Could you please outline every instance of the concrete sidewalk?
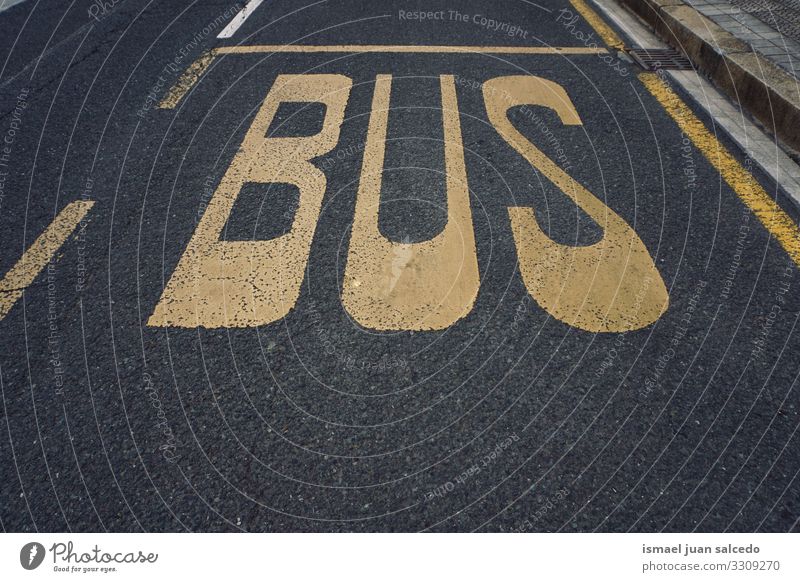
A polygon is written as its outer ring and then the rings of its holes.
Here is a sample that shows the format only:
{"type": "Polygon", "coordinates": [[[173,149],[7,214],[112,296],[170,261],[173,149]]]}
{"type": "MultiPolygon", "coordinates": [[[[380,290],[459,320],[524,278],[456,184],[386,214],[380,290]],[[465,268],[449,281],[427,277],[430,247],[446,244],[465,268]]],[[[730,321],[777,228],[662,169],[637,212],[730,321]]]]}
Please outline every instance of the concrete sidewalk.
{"type": "Polygon", "coordinates": [[[665,41],[688,56],[697,69],[775,135],[797,159],[800,148],[800,0],[732,0],[725,2],[717,0],[619,0],[641,18],[665,41]]]}
{"type": "Polygon", "coordinates": [[[732,0],[725,2],[717,0],[686,0],[689,4],[736,37],[746,42],[756,51],[771,61],[797,77],[800,72],[800,0],[732,0]]]}

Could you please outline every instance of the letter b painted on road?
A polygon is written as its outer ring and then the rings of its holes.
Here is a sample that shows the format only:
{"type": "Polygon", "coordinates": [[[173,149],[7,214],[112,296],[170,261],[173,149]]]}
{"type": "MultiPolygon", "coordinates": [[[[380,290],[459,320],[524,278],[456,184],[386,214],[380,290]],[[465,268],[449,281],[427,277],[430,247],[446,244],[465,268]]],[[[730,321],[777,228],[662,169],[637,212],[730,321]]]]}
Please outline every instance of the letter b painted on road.
{"type": "Polygon", "coordinates": [[[332,151],[338,141],[352,82],[344,75],[280,75],[262,104],[237,153],[212,198],[148,323],[152,326],[198,327],[252,327],[266,324],[283,318],[294,305],[298,297],[327,182],[325,174],[308,160],[332,151]],[[298,187],[299,201],[290,231],[280,237],[263,241],[221,241],[220,237],[241,188],[247,183],[289,183],[298,187]],[[300,137],[265,137],[281,102],[318,102],[327,105],[322,129],[316,135],[300,137]]]}

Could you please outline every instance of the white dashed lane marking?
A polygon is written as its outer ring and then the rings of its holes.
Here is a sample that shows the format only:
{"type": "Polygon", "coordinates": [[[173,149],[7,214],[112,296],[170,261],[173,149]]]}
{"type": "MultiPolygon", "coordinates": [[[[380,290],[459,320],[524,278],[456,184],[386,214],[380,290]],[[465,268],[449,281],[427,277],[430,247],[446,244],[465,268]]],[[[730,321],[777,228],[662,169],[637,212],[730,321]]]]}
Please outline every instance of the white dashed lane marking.
{"type": "Polygon", "coordinates": [[[260,6],[263,0],[250,0],[245,6],[218,35],[217,38],[231,38],[252,13],[260,6]]]}

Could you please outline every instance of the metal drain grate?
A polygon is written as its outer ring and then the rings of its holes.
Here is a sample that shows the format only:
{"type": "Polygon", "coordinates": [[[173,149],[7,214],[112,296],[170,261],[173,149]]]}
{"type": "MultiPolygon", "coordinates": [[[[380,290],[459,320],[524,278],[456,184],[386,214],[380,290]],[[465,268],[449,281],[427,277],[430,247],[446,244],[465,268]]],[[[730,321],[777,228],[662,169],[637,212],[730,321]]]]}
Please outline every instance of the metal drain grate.
{"type": "Polygon", "coordinates": [[[628,49],[628,52],[638,64],[647,70],[655,71],[659,69],[676,70],[692,70],[693,68],[691,61],[679,52],[671,48],[663,49],[641,49],[628,49]]]}

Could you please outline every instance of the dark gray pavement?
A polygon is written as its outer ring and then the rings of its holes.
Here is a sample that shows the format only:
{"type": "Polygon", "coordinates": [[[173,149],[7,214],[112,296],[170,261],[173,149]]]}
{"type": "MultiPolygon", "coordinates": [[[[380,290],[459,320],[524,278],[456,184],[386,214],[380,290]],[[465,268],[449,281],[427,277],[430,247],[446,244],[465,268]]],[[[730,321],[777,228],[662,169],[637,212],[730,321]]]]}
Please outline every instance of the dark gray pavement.
{"type": "MultiPolygon", "coordinates": [[[[188,51],[178,73],[167,73],[164,93],[205,49],[233,44],[583,46],[572,30],[557,21],[561,9],[576,11],[566,0],[458,2],[459,12],[509,23],[528,33],[512,36],[472,22],[400,20],[399,11],[450,9],[445,2],[264,2],[230,40],[202,32],[233,4],[223,1],[183,3],[120,0],[97,20],[89,15],[91,3],[29,0],[0,13],[0,136],[5,136],[22,93],[25,106],[15,129],[0,216],[0,272],[6,273],[67,203],[95,200],[88,219],[0,323],[0,524],[5,531],[417,531],[790,531],[800,516],[799,269],[637,78],[638,67],[626,62],[624,76],[594,55],[362,54],[241,54],[220,56],[177,108],[141,110],[168,63],[188,51]],[[254,329],[153,328],[146,325],[214,190],[277,75],[335,72],[354,82],[337,147],[317,161],[329,178],[299,300],[286,319],[254,329]],[[502,75],[538,75],[565,87],[585,125],[564,126],[552,111],[541,109],[540,123],[512,109],[513,124],[554,160],[562,149],[568,172],[629,223],[646,245],[670,293],[668,311],[651,327],[620,334],[588,333],[552,318],[529,295],[519,273],[507,207],[531,206],[550,238],[568,245],[590,245],[602,235],[598,225],[505,143],[487,119],[479,84],[502,75]],[[445,331],[376,332],[359,327],[342,307],[341,288],[376,74],[393,75],[380,228],[392,240],[424,241],[438,233],[445,221],[440,75],[455,75],[481,283],[473,311],[445,331]]],[[[289,189],[272,196],[243,191],[229,219],[225,240],[267,239],[285,231],[297,195],[289,189]]],[[[320,127],[320,107],[279,114],[286,135],[310,135],[320,127]]],[[[720,135],[722,142],[796,222],[800,216],[780,189],[754,167],[737,147],[720,135]]],[[[714,122],[681,93],[708,128],[714,122]]],[[[581,18],[576,29],[591,34],[593,29],[581,18]]]]}

